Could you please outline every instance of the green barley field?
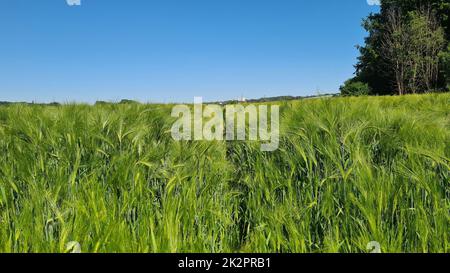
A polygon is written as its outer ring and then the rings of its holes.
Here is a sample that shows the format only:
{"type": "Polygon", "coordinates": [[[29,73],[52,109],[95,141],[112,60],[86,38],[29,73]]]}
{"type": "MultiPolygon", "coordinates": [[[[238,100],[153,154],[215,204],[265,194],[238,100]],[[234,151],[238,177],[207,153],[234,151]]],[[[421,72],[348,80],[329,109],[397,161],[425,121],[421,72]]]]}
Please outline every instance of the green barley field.
{"type": "Polygon", "coordinates": [[[118,104],[92,106],[69,104],[61,106],[15,105],[0,106],[0,252],[58,253],[71,251],[67,244],[74,241],[80,244],[82,252],[273,252],[278,253],[367,252],[367,244],[372,241],[380,242],[382,252],[450,252],[450,94],[439,94],[395,97],[323,98],[280,103],[281,148],[274,152],[261,152],[259,144],[254,142],[175,142],[169,133],[173,122],[170,105],[118,104]]]}

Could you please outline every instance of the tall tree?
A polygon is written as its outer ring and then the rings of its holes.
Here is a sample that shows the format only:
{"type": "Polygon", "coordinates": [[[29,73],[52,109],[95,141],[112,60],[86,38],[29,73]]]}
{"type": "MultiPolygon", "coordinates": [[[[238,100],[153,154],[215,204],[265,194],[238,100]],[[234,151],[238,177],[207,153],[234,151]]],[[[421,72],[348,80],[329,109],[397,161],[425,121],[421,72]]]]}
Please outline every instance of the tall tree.
{"type": "Polygon", "coordinates": [[[449,64],[442,64],[442,60],[447,60],[445,50],[450,34],[449,22],[450,6],[450,0],[381,0],[381,9],[379,13],[369,15],[363,22],[363,26],[368,33],[364,46],[359,46],[360,55],[356,67],[356,77],[351,82],[360,82],[368,84],[372,94],[392,94],[396,89],[396,93],[415,92],[437,88],[445,88],[448,75],[444,73],[449,64]],[[441,68],[439,71],[439,56],[445,56],[441,60],[441,68]]]}
{"type": "Polygon", "coordinates": [[[387,12],[387,19],[385,25],[385,31],[383,37],[381,37],[381,45],[380,58],[388,64],[393,72],[395,81],[395,86],[399,95],[403,95],[406,91],[406,82],[408,70],[408,67],[410,56],[411,38],[408,32],[408,28],[403,19],[400,9],[392,9],[387,12]]]}
{"type": "Polygon", "coordinates": [[[422,7],[422,8],[409,14],[409,31],[411,39],[411,52],[410,65],[412,74],[410,78],[410,89],[417,92],[417,88],[422,88],[426,90],[432,90],[437,87],[439,72],[439,54],[444,48],[446,42],[445,40],[444,31],[437,19],[436,12],[429,7],[422,7]]]}

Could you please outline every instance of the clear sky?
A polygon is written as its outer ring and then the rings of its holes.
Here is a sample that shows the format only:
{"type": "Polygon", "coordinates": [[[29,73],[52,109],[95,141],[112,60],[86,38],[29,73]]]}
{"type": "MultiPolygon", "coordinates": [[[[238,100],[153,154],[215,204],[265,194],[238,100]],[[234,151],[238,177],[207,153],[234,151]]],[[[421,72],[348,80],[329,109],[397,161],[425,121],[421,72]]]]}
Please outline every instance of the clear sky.
{"type": "Polygon", "coordinates": [[[367,0],[141,0],[81,0],[81,6],[69,6],[65,0],[0,0],[0,101],[73,102],[93,102],[100,100],[136,99],[145,102],[192,102],[194,96],[202,96],[206,101],[233,99],[243,96],[250,98],[284,95],[310,95],[319,92],[337,92],[341,84],[352,75],[358,53],[355,45],[362,44],[365,33],[361,26],[361,20],[371,12],[377,11],[379,7],[369,5],[367,0]]]}

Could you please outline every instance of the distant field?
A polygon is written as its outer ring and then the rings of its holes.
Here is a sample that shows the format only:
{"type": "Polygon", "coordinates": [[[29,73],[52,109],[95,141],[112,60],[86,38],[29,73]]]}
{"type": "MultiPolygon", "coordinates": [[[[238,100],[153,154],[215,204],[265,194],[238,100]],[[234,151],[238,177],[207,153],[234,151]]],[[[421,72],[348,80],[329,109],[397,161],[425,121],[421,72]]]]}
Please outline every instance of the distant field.
{"type": "Polygon", "coordinates": [[[171,107],[162,105],[86,105],[40,106],[11,105],[0,107],[0,252],[65,252],[67,243],[73,241],[80,242],[82,252],[365,252],[370,241],[379,241],[383,252],[450,252],[450,94],[393,97],[329,98],[287,102],[281,102],[281,132],[280,149],[271,153],[261,152],[256,142],[177,142],[171,139],[170,130],[173,120],[170,116],[171,107]]]}

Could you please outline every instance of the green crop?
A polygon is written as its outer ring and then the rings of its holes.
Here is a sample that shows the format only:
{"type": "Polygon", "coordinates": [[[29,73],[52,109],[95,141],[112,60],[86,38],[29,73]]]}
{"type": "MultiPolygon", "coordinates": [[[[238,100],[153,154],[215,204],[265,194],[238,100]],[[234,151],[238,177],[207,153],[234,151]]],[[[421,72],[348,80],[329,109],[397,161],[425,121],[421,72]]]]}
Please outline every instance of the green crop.
{"type": "Polygon", "coordinates": [[[257,142],[224,141],[220,142],[178,142],[171,139],[170,129],[174,120],[170,115],[171,105],[66,105],[60,106],[12,105],[0,107],[0,252],[66,252],[80,247],[82,252],[364,252],[370,241],[379,241],[383,252],[450,252],[450,93],[398,97],[324,98],[281,103],[281,131],[280,148],[274,152],[262,152],[257,142]]]}

